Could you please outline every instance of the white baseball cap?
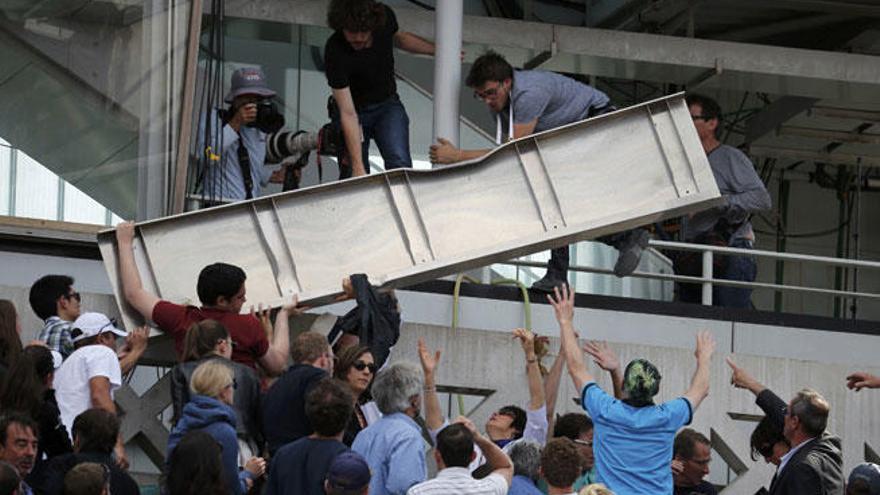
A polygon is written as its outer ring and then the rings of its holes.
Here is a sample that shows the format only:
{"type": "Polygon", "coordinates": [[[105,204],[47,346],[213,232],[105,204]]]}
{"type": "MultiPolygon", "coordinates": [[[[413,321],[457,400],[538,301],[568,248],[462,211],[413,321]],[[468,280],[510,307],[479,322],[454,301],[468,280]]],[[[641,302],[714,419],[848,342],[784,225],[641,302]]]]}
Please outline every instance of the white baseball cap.
{"type": "Polygon", "coordinates": [[[115,318],[109,318],[104,314],[93,312],[82,313],[73,323],[71,335],[74,343],[84,339],[96,336],[102,333],[109,332],[121,337],[128,337],[128,332],[117,328],[115,318]]]}

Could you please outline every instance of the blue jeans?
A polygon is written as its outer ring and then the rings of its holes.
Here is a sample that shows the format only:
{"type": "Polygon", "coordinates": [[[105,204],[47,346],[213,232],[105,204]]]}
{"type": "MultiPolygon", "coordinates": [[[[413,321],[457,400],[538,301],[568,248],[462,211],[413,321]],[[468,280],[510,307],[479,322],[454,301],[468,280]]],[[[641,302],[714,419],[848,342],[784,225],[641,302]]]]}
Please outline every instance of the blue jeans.
{"type": "MultiPolygon", "coordinates": [[[[753,306],[751,300],[752,289],[727,286],[713,286],[713,306],[751,309],[753,306]]],[[[751,256],[729,256],[725,272],[720,278],[731,280],[752,282],[756,279],[757,267],[755,258],[751,256]]],[[[753,249],[753,242],[742,239],[736,239],[729,246],[736,248],[753,249]]]]}
{"type": "MultiPolygon", "coordinates": [[[[368,160],[370,140],[374,140],[384,161],[385,170],[400,168],[412,168],[412,163],[409,144],[409,118],[397,94],[382,102],[366,106],[358,111],[358,120],[363,131],[362,156],[366,172],[371,173],[368,160]]],[[[350,169],[341,172],[340,178],[348,178],[351,173],[350,169]]],[[[340,122],[334,120],[334,125],[341,126],[340,122]]]]}
{"type": "MultiPolygon", "coordinates": [[[[724,256],[726,261],[724,272],[714,274],[715,278],[752,282],[756,279],[757,267],[756,262],[753,256],[724,256]]],[[[713,306],[751,309],[753,306],[751,300],[752,288],[713,285],[713,306]]],[[[682,302],[701,303],[702,285],[688,283],[676,283],[677,299],[682,302]]],[[[748,249],[753,249],[753,242],[743,239],[735,239],[729,247],[748,249]]]]}

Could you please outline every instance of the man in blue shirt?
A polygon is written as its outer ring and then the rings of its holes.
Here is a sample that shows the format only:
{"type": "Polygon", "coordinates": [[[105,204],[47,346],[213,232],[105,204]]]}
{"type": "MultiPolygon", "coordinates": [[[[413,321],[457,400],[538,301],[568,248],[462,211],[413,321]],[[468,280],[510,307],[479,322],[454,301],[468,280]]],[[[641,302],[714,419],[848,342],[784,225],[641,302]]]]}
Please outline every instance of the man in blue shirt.
{"type": "Polygon", "coordinates": [[[351,449],[362,455],[370,466],[372,474],[369,490],[370,495],[404,495],[410,487],[426,480],[425,442],[422,437],[420,426],[413,420],[420,414],[424,381],[421,370],[415,365],[408,363],[395,363],[380,371],[375,377],[372,388],[373,397],[383,416],[380,420],[361,431],[357,436],[351,449]]]}
{"type": "Polygon", "coordinates": [[[563,350],[568,368],[575,385],[581,391],[582,405],[594,421],[594,439],[595,463],[598,480],[619,495],[650,493],[672,493],[673,483],[670,461],[672,457],[674,436],[677,430],[691,421],[693,413],[708,394],[710,365],[715,343],[709,332],[700,332],[697,336],[695,356],[698,364],[690,386],[683,396],[662,404],[654,404],[653,398],[659,390],[660,374],[654,365],[643,359],[632,360],[621,377],[616,357],[608,351],[596,359],[599,366],[611,372],[613,380],[622,391],[622,399],[613,398],[601,389],[587,369],[573,328],[574,294],[564,285],[561,290],[557,288],[548,299],[553,306],[560,329],[563,350]]]}
{"type": "MultiPolygon", "coordinates": [[[[505,141],[520,138],[610,112],[616,109],[606,94],[592,87],[566,76],[547,71],[529,70],[515,70],[500,54],[490,51],[476,59],[466,79],[467,86],[474,89],[474,97],[484,102],[496,120],[496,144],[500,145],[505,141]]],[[[600,237],[598,240],[617,249],[619,253],[613,272],[619,277],[627,276],[634,271],[649,240],[648,232],[641,228],[600,237]]],[[[554,288],[566,282],[569,263],[569,251],[567,246],[552,249],[545,276],[533,285],[532,289],[550,292],[554,288]]],[[[429,154],[432,162],[444,164],[479,158],[487,154],[491,149],[471,150],[458,149],[443,137],[438,137],[438,143],[431,146],[429,154]]]]}

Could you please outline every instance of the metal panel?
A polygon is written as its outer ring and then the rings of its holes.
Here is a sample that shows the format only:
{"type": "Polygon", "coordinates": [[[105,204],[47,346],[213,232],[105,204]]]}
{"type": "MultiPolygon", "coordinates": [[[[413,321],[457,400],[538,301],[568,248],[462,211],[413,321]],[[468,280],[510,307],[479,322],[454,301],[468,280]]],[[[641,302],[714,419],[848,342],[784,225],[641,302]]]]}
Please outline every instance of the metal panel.
{"type": "MultiPolygon", "coordinates": [[[[295,293],[311,305],[327,302],[340,292],[340,279],[352,273],[366,273],[373,283],[394,286],[418,282],[576,241],[592,238],[714,205],[720,195],[681,93],[510,142],[481,159],[429,171],[397,170],[141,223],[135,248],[141,277],[148,289],[173,302],[195,302],[196,276],[205,265],[219,261],[240,265],[248,274],[248,300],[276,306],[295,293]]],[[[99,233],[99,245],[116,294],[120,297],[113,231],[99,233]]],[[[134,314],[120,308],[127,318],[134,314]]]]}

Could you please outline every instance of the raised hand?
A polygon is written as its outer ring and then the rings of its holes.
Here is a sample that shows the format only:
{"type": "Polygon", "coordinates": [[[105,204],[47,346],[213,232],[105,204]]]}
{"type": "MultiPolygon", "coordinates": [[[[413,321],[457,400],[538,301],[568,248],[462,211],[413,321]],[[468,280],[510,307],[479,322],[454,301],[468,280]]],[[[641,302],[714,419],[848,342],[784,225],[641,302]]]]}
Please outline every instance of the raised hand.
{"type": "Polygon", "coordinates": [[[617,356],[605,341],[589,341],[584,345],[583,350],[588,354],[593,357],[594,362],[602,369],[609,372],[612,372],[620,369],[620,362],[617,356]]]}
{"type": "Polygon", "coordinates": [[[716,343],[711,333],[707,331],[702,331],[697,334],[696,341],[695,357],[696,357],[698,361],[705,360],[710,360],[715,350],[716,343]]]}
{"type": "Polygon", "coordinates": [[[731,369],[732,371],[731,380],[731,384],[737,388],[741,388],[751,390],[755,388],[756,384],[758,384],[757,380],[744,369],[740,367],[733,361],[731,357],[727,357],[725,360],[731,369]]]}
{"type": "Polygon", "coordinates": [[[527,357],[530,359],[535,357],[535,335],[529,330],[522,328],[513,329],[513,338],[520,340],[521,345],[527,357]]]}
{"type": "Polygon", "coordinates": [[[847,381],[847,387],[852,390],[859,391],[863,388],[880,388],[880,377],[875,376],[866,372],[855,372],[846,377],[847,381]]]}
{"type": "Polygon", "coordinates": [[[433,375],[434,372],[439,362],[441,355],[441,350],[439,349],[432,354],[425,344],[424,340],[420,338],[418,342],[418,349],[420,361],[425,375],[433,375]]]}
{"type": "Polygon", "coordinates": [[[552,295],[548,294],[547,299],[554,309],[556,318],[560,325],[564,323],[572,323],[574,310],[574,291],[570,291],[567,284],[564,284],[560,287],[554,287],[554,292],[552,295]]]}

